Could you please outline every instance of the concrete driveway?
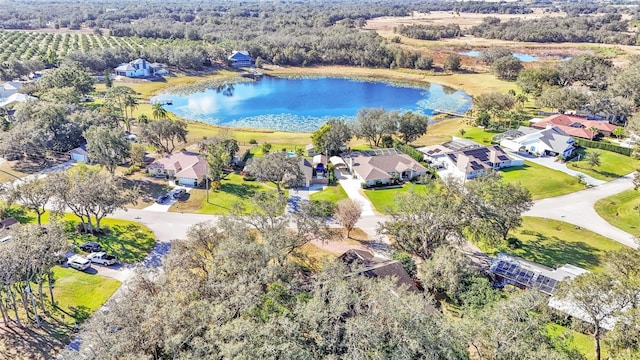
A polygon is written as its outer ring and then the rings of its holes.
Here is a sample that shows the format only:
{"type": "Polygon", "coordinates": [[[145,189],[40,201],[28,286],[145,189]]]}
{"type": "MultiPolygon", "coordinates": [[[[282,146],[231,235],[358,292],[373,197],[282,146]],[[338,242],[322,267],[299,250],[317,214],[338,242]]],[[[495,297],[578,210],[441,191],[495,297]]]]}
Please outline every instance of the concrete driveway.
{"type": "Polygon", "coordinates": [[[155,202],[149,206],[143,209],[146,211],[163,212],[168,212],[171,207],[180,200],[178,199],[174,199],[173,196],[174,192],[179,189],[184,189],[187,193],[191,191],[192,188],[181,186],[174,186],[172,190],[167,193],[169,195],[169,199],[164,202],[160,204],[155,202]]]}

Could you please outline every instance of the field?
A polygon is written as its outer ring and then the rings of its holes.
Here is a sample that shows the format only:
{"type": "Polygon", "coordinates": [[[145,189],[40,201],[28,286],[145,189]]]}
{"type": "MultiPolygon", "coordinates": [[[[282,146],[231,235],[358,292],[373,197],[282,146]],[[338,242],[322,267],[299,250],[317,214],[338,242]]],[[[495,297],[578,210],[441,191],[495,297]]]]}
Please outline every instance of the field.
{"type": "Polygon", "coordinates": [[[598,201],[595,205],[596,212],[604,219],[611,224],[623,230],[632,234],[637,237],[640,237],[640,191],[629,190],[598,201]]]}
{"type": "Polygon", "coordinates": [[[571,224],[559,221],[534,217],[523,217],[523,223],[522,227],[511,232],[510,236],[517,238],[523,243],[521,248],[515,249],[510,249],[506,246],[490,247],[479,244],[481,250],[491,255],[501,252],[505,252],[522,257],[527,260],[535,262],[551,267],[560,266],[568,263],[577,266],[593,271],[602,271],[602,257],[605,252],[625,248],[621,244],[585,229],[581,229],[571,224]]]}
{"type": "Polygon", "coordinates": [[[583,185],[579,184],[577,179],[569,175],[559,171],[550,169],[537,164],[525,161],[525,165],[520,167],[513,167],[502,169],[501,172],[503,179],[508,182],[520,183],[531,191],[533,200],[563,195],[584,189],[583,185]]]}

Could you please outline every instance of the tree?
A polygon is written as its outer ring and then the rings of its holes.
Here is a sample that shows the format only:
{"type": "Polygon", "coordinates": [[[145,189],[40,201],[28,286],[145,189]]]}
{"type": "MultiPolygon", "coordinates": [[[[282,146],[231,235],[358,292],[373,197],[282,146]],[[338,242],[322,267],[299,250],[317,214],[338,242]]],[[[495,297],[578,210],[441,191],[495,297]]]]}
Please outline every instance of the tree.
{"type": "Polygon", "coordinates": [[[485,51],[481,52],[479,56],[479,60],[484,62],[490,65],[494,63],[497,59],[505,57],[512,56],[512,51],[507,48],[503,47],[490,47],[485,51]]]}
{"type": "Polygon", "coordinates": [[[187,123],[181,120],[175,120],[164,118],[150,122],[142,126],[141,135],[142,139],[152,145],[157,147],[163,152],[171,154],[176,146],[176,142],[186,142],[187,129],[187,123]]]}
{"type": "Polygon", "coordinates": [[[350,232],[354,229],[355,225],[360,218],[362,211],[361,205],[357,202],[351,199],[345,199],[340,201],[336,204],[336,208],[333,216],[337,222],[345,228],[347,232],[345,237],[350,238],[350,232]]]}
{"type": "Polygon", "coordinates": [[[600,157],[601,153],[596,151],[588,151],[585,155],[584,159],[589,166],[590,166],[592,170],[593,168],[601,165],[601,161],[600,157]]]}
{"type": "Polygon", "coordinates": [[[131,144],[120,129],[116,128],[111,128],[104,126],[92,126],[84,132],[84,136],[87,142],[87,151],[91,160],[104,166],[109,172],[113,176],[117,166],[125,162],[129,158],[130,154],[131,144]]]}
{"type": "Polygon", "coordinates": [[[41,226],[41,217],[46,211],[46,206],[53,196],[53,191],[48,181],[43,178],[34,177],[32,178],[28,178],[20,182],[10,184],[8,190],[9,203],[16,201],[28,209],[36,213],[37,217],[37,224],[41,226]]]}
{"type": "Polygon", "coordinates": [[[410,143],[416,140],[426,133],[429,121],[428,117],[414,112],[408,111],[401,115],[398,121],[398,129],[397,129],[401,136],[402,141],[406,143],[410,143]]]}
{"type": "Polygon", "coordinates": [[[223,168],[229,165],[233,157],[232,155],[225,145],[225,142],[220,139],[214,139],[207,141],[207,143],[202,145],[206,154],[206,159],[208,167],[210,179],[217,184],[221,181],[223,173],[223,168]]]}
{"type": "Polygon", "coordinates": [[[541,96],[537,99],[536,104],[541,107],[553,108],[562,113],[566,112],[568,110],[574,110],[579,108],[588,102],[588,97],[586,93],[580,89],[568,88],[551,88],[544,91],[541,96]]]}
{"type": "Polygon", "coordinates": [[[523,68],[522,62],[518,59],[513,56],[505,56],[497,59],[492,63],[491,67],[492,71],[499,79],[506,80],[515,80],[518,76],[519,73],[523,68]]]}
{"type": "Polygon", "coordinates": [[[515,99],[514,95],[497,92],[491,92],[489,93],[483,93],[477,96],[473,99],[474,108],[479,111],[484,111],[486,112],[494,110],[509,110],[513,108],[515,104],[515,99]]]}
{"type": "Polygon", "coordinates": [[[459,55],[455,54],[451,54],[447,56],[443,65],[444,70],[448,71],[452,71],[454,72],[460,70],[461,64],[461,59],[459,55]]]}
{"type": "Polygon", "coordinates": [[[276,187],[279,194],[283,194],[282,186],[296,187],[303,186],[305,178],[300,165],[301,159],[297,157],[289,157],[286,152],[281,151],[269,153],[262,157],[256,158],[246,167],[246,171],[260,181],[273,183],[276,187]]]}
{"type": "Polygon", "coordinates": [[[152,113],[153,117],[155,120],[159,120],[164,119],[168,117],[168,113],[161,102],[155,102],[152,106],[152,113]]]}
{"type": "Polygon", "coordinates": [[[475,119],[475,122],[476,126],[481,126],[485,127],[489,126],[491,118],[490,114],[485,110],[481,111],[479,111],[475,119]]]}
{"type": "Polygon", "coordinates": [[[353,133],[351,129],[343,120],[337,119],[331,119],[319,129],[312,133],[311,137],[314,147],[314,151],[318,153],[326,153],[331,156],[340,152],[349,142],[353,136],[353,133]]]}
{"type": "Polygon", "coordinates": [[[367,140],[369,144],[376,147],[380,145],[380,142],[385,135],[392,135],[396,132],[399,115],[396,111],[388,112],[381,108],[362,108],[356,116],[356,136],[367,140]]]}
{"type": "Polygon", "coordinates": [[[607,88],[609,84],[613,70],[613,65],[611,61],[603,57],[591,55],[580,55],[569,60],[559,63],[557,67],[559,74],[559,85],[564,86],[569,86],[579,82],[595,90],[603,90],[607,88]]]}
{"type": "Polygon", "coordinates": [[[619,311],[626,307],[629,303],[625,297],[620,296],[616,282],[617,280],[607,273],[588,273],[579,276],[570,281],[561,282],[554,293],[554,296],[559,300],[568,302],[586,316],[592,327],[592,334],[594,341],[595,359],[601,360],[601,353],[600,342],[602,335],[602,327],[604,322],[611,321],[619,311]]]}
{"type": "Polygon", "coordinates": [[[79,94],[84,95],[91,93],[94,89],[94,82],[89,69],[88,69],[77,62],[69,62],[58,68],[46,72],[38,81],[38,85],[41,89],[46,90],[56,88],[64,88],[71,87],[75,89],[79,94]]]}
{"type": "Polygon", "coordinates": [[[517,81],[518,85],[525,94],[531,94],[537,97],[541,95],[544,90],[552,86],[558,85],[559,79],[559,72],[553,67],[542,66],[542,67],[524,69],[518,74],[517,81]]]}
{"type": "Polygon", "coordinates": [[[614,129],[613,134],[615,136],[618,138],[620,138],[624,135],[625,131],[624,127],[619,126],[614,129]]]}
{"type": "Polygon", "coordinates": [[[111,78],[112,73],[111,69],[105,69],[104,74],[103,72],[104,79],[104,83],[106,88],[108,89],[112,87],[113,86],[113,82],[111,78]]]}
{"type": "Polygon", "coordinates": [[[105,96],[106,100],[106,104],[112,106],[118,110],[123,118],[126,118],[128,114],[127,110],[132,98],[135,102],[134,94],[135,96],[135,92],[132,88],[125,86],[114,86],[107,89],[105,96]]]}
{"type": "Polygon", "coordinates": [[[634,188],[636,190],[640,189],[640,170],[636,170],[633,180],[634,188]]]}
{"type": "Polygon", "coordinates": [[[144,145],[136,143],[132,143],[134,144],[131,144],[130,153],[130,157],[133,165],[135,165],[142,166],[145,162],[146,148],[144,145]]]}

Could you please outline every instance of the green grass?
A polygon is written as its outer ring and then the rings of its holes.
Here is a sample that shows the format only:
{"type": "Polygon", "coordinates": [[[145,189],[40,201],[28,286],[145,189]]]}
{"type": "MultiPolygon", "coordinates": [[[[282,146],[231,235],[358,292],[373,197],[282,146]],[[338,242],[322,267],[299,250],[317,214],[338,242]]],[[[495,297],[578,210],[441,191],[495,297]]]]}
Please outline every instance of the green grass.
{"type": "MultiPolygon", "coordinates": [[[[88,241],[94,241],[100,244],[105,252],[115,256],[123,263],[133,263],[143,260],[155,246],[155,237],[152,231],[147,227],[139,223],[125,220],[106,218],[101,221],[101,226],[109,229],[106,234],[97,236],[86,234],[80,234],[75,231],[76,226],[79,222],[78,218],[74,215],[70,213],[66,213],[63,219],[68,236],[69,241],[73,244],[78,245],[88,241]]],[[[42,223],[48,223],[50,212],[43,214],[42,223]]],[[[35,222],[35,216],[29,220],[35,222]]]]}
{"type": "MultiPolygon", "coordinates": [[[[547,334],[554,344],[557,349],[566,349],[570,351],[576,351],[589,360],[595,359],[594,345],[592,336],[587,335],[557,324],[550,323],[546,325],[547,334]]],[[[604,341],[601,341],[601,358],[607,359],[608,357],[609,348],[604,341]]]]}
{"type": "Polygon", "coordinates": [[[491,255],[501,252],[506,252],[521,257],[525,259],[551,267],[560,266],[568,263],[577,266],[593,271],[602,271],[603,256],[606,252],[624,248],[624,245],[585,229],[578,228],[574,225],[560,221],[534,217],[523,217],[523,226],[511,232],[509,236],[517,238],[524,244],[518,249],[510,249],[506,246],[491,247],[479,243],[481,250],[491,255]]]}
{"type": "MultiPolygon", "coordinates": [[[[210,191],[209,196],[209,201],[207,201],[205,189],[194,189],[190,191],[188,196],[171,207],[169,212],[180,212],[223,215],[228,214],[238,204],[242,205],[247,213],[254,211],[255,208],[250,200],[251,200],[257,192],[277,190],[272,183],[263,183],[256,181],[244,181],[241,175],[234,173],[227,176],[222,182],[220,189],[216,191],[210,191]]],[[[288,191],[285,191],[285,196],[288,196],[288,191]]]]}
{"type": "Polygon", "coordinates": [[[562,195],[585,189],[583,185],[579,184],[576,178],[560,171],[554,170],[548,168],[531,162],[525,161],[524,166],[506,168],[501,171],[504,180],[508,182],[519,183],[528,188],[531,193],[534,200],[562,195]]]}
{"type": "Polygon", "coordinates": [[[392,213],[397,210],[396,198],[400,194],[410,191],[420,191],[425,189],[424,185],[410,183],[406,183],[400,188],[375,189],[364,190],[364,193],[372,203],[375,209],[379,212],[385,214],[392,213]]]}
{"type": "MultiPolygon", "coordinates": [[[[478,127],[465,126],[464,128],[465,132],[464,137],[466,139],[471,140],[486,146],[492,145],[491,141],[492,137],[499,133],[497,132],[490,132],[478,127]]],[[[463,137],[458,133],[453,136],[463,137]]]]}
{"type": "Polygon", "coordinates": [[[94,275],[69,268],[64,268],[56,266],[54,270],[55,281],[54,286],[54,295],[58,310],[66,315],[65,322],[71,324],[76,321],[81,322],[87,318],[96,310],[106,302],[119,287],[122,284],[117,280],[98,275],[94,275]]]}
{"type": "Polygon", "coordinates": [[[601,217],[614,226],[632,234],[640,238],[640,191],[630,190],[599,200],[595,205],[595,210],[601,217]]]}
{"type": "Polygon", "coordinates": [[[592,168],[585,160],[577,161],[570,161],[568,164],[570,169],[579,171],[597,179],[606,181],[613,180],[631,173],[640,168],[640,161],[631,157],[609,151],[598,149],[582,149],[578,152],[583,160],[585,152],[600,152],[600,157],[601,165],[592,168]]]}
{"type": "Polygon", "coordinates": [[[341,200],[349,198],[348,196],[340,184],[336,185],[326,186],[323,190],[310,194],[310,200],[315,201],[329,201],[335,203],[341,200]]]}

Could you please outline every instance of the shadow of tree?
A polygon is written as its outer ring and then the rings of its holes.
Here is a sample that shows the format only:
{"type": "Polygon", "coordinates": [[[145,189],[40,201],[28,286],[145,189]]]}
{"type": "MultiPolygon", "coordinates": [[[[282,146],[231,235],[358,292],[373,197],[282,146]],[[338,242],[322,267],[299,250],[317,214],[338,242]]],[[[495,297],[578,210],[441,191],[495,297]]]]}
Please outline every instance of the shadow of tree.
{"type": "Polygon", "coordinates": [[[77,246],[85,242],[94,241],[100,244],[104,251],[117,257],[119,261],[126,263],[136,262],[144,259],[153,248],[155,244],[155,237],[151,234],[141,230],[140,225],[134,223],[123,225],[113,225],[103,226],[106,230],[104,234],[97,235],[77,233],[75,230],[77,222],[73,221],[68,221],[65,229],[69,235],[69,239],[77,246]]]}
{"type": "Polygon", "coordinates": [[[571,242],[563,240],[555,236],[549,238],[540,233],[534,233],[534,238],[523,243],[522,247],[515,254],[526,254],[526,259],[551,267],[561,266],[568,263],[584,268],[591,268],[600,262],[600,257],[598,254],[600,250],[589,245],[584,242],[571,242]]]}
{"type": "Polygon", "coordinates": [[[252,197],[259,191],[261,187],[255,184],[242,184],[224,183],[217,192],[223,192],[231,194],[241,198],[248,198],[252,197]]]}
{"type": "Polygon", "coordinates": [[[79,322],[83,322],[84,320],[88,319],[91,314],[91,311],[88,307],[81,305],[79,306],[73,307],[69,307],[70,314],[75,320],[79,322]]]}

